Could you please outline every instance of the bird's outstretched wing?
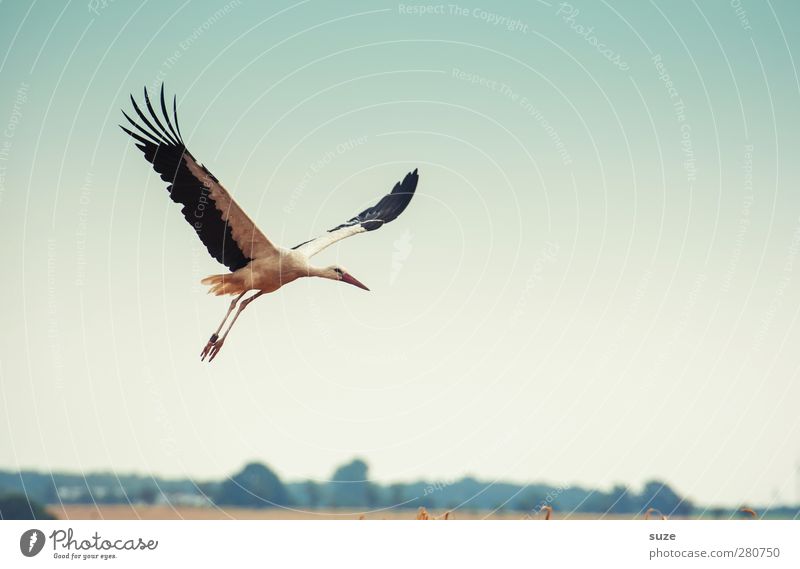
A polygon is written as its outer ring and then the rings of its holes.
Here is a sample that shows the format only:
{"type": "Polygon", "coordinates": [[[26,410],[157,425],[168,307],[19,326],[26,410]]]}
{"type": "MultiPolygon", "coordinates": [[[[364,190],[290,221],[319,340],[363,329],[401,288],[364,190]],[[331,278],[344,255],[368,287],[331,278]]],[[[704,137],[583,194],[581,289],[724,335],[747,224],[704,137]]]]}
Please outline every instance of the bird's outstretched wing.
{"type": "Polygon", "coordinates": [[[412,199],[418,183],[418,172],[417,169],[407,174],[402,181],[397,183],[389,194],[384,195],[377,204],[363,211],[346,222],[329,230],[323,235],[298,245],[293,248],[309,257],[313,256],[334,243],[349,236],[377,229],[383,225],[392,221],[404,211],[412,199]]]}
{"type": "Polygon", "coordinates": [[[142,123],[137,123],[123,111],[124,115],[136,132],[121,126],[124,131],[136,140],[136,145],[164,181],[169,183],[167,189],[172,200],[183,205],[182,212],[186,220],[194,229],[212,257],[233,271],[245,266],[253,259],[279,254],[277,248],[267,239],[214,176],[188,152],[184,144],[178,123],[176,108],[176,98],[173,98],[173,126],[165,102],[163,84],[160,97],[161,119],[154,109],[145,87],[144,100],[149,118],[142,111],[131,95],[132,106],[142,123]]]}

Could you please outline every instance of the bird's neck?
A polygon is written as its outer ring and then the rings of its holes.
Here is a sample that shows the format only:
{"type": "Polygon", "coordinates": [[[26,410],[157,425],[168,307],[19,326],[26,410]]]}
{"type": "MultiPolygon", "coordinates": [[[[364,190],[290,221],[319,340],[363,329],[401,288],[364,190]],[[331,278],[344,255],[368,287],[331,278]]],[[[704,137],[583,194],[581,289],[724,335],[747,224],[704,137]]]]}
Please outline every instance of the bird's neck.
{"type": "Polygon", "coordinates": [[[319,267],[308,264],[307,269],[307,273],[309,277],[331,278],[328,272],[325,267],[319,267]]]}
{"type": "Polygon", "coordinates": [[[306,277],[336,278],[331,275],[329,270],[325,267],[318,267],[311,264],[307,257],[294,251],[289,251],[282,260],[281,265],[282,273],[295,275],[294,278],[306,277]]]}

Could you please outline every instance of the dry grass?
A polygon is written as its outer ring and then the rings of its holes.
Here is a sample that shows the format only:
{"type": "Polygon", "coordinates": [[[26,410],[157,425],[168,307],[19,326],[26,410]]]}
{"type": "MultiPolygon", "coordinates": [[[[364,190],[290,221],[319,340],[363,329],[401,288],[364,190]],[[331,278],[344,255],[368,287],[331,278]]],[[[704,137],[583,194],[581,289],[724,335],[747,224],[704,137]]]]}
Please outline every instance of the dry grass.
{"type": "Polygon", "coordinates": [[[658,516],[662,520],[668,520],[667,516],[655,508],[649,508],[644,515],[644,519],[647,520],[654,516],[658,516]]]}
{"type": "Polygon", "coordinates": [[[442,515],[438,516],[431,517],[431,516],[425,507],[419,507],[416,517],[416,520],[427,520],[431,519],[438,520],[446,520],[451,519],[452,513],[451,511],[445,511],[442,515]]]}

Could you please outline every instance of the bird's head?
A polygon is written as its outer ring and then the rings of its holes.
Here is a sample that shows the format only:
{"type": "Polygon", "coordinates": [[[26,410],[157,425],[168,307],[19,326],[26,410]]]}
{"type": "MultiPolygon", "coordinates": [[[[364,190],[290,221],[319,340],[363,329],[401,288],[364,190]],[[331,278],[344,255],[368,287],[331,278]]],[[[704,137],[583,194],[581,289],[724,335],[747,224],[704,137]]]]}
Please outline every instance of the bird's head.
{"type": "Polygon", "coordinates": [[[321,276],[333,280],[341,281],[358,287],[364,290],[370,291],[367,287],[351,275],[343,268],[335,265],[324,268],[321,276]]]}

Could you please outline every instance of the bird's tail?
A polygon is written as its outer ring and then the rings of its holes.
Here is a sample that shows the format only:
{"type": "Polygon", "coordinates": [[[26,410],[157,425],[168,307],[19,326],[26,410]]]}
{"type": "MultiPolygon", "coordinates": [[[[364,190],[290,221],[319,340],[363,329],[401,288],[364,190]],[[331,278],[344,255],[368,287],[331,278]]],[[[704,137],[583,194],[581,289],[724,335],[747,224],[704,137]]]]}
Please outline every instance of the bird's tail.
{"type": "Polygon", "coordinates": [[[215,275],[211,275],[201,280],[201,284],[206,285],[210,287],[208,293],[213,294],[218,296],[239,294],[244,291],[240,282],[233,274],[217,274],[215,275]]]}

